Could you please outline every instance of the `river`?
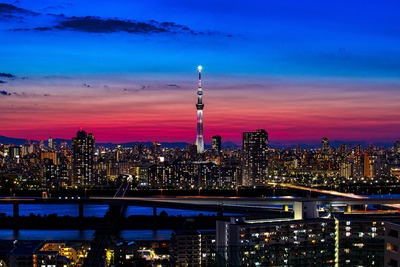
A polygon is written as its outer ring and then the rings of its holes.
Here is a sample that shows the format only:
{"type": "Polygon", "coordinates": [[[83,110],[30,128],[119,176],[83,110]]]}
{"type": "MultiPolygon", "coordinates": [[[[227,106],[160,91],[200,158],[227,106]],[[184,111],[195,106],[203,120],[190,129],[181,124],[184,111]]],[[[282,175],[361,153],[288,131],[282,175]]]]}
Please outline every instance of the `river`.
{"type": "MultiPolygon", "coordinates": [[[[0,239],[12,240],[16,239],[27,240],[91,240],[94,230],[19,230],[1,229],[0,225],[0,239]]],[[[69,204],[55,205],[48,204],[44,205],[40,204],[20,204],[19,211],[20,216],[39,215],[43,216],[51,214],[57,214],[60,216],[78,216],[78,205],[69,204]]],[[[126,240],[170,240],[170,230],[124,230],[120,232],[120,237],[126,240]]],[[[215,212],[199,211],[192,211],[176,209],[170,209],[158,208],[157,211],[158,216],[162,211],[167,212],[168,216],[178,216],[189,217],[198,216],[200,213],[206,216],[212,216],[217,214],[215,212]]],[[[84,206],[84,216],[89,217],[93,216],[98,217],[103,217],[108,208],[108,205],[91,205],[89,204],[84,206]]],[[[153,216],[153,209],[149,207],[130,206],[127,210],[125,216],[138,215],[144,215],[153,216]]],[[[12,216],[12,204],[0,205],[0,213],[8,216],[12,216]]],[[[377,198],[400,198],[399,194],[389,194],[385,195],[369,195],[366,197],[377,198]]]]}
{"type": "MultiPolygon", "coordinates": [[[[18,230],[0,229],[0,239],[7,240],[49,240],[72,241],[91,241],[95,230],[18,230]]],[[[169,240],[171,235],[171,230],[123,230],[119,232],[119,237],[128,240],[136,240],[134,241],[143,240],[147,241],[154,240],[169,240]]]]}
{"type": "MultiPolygon", "coordinates": [[[[68,216],[77,217],[79,212],[78,205],[72,204],[19,204],[19,216],[39,215],[43,216],[53,214],[58,214],[58,216],[68,216]]],[[[200,211],[196,211],[175,209],[157,208],[157,216],[164,210],[170,216],[185,216],[183,217],[197,216],[201,213],[204,215],[216,215],[216,212],[200,211]]],[[[84,206],[84,217],[103,217],[109,206],[107,205],[98,205],[88,204],[84,206]]],[[[146,215],[153,216],[153,207],[128,206],[125,216],[128,217],[132,215],[146,215]]],[[[8,216],[13,216],[13,208],[11,204],[2,204],[0,207],[0,214],[2,213],[8,216]]]]}
{"type": "MultiPolygon", "coordinates": [[[[22,230],[2,229],[0,225],[0,239],[7,240],[84,240],[91,240],[95,230],[41,230],[21,229],[22,230]]],[[[58,216],[78,216],[78,205],[70,204],[62,204],[58,205],[46,204],[19,204],[19,216],[39,215],[44,216],[52,214],[58,214],[58,216]]],[[[171,235],[171,230],[123,230],[119,232],[119,237],[129,240],[169,240],[171,235]]],[[[178,216],[189,217],[198,216],[200,213],[206,216],[212,216],[217,214],[215,212],[182,210],[176,209],[170,209],[158,208],[156,213],[159,215],[163,211],[167,212],[168,216],[178,216]]],[[[103,217],[108,209],[108,205],[91,205],[89,204],[84,206],[84,217],[103,217]]],[[[153,216],[153,209],[150,207],[128,206],[125,216],[128,217],[132,215],[144,215],[153,216]]],[[[11,204],[0,205],[0,214],[7,216],[12,216],[13,208],[11,204]]]]}

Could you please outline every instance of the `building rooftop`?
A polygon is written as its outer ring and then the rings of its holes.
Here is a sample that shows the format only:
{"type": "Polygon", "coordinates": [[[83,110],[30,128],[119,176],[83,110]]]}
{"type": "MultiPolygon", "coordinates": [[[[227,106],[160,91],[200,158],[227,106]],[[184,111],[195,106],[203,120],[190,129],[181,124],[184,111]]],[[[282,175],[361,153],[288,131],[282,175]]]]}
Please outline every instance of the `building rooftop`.
{"type": "Polygon", "coordinates": [[[12,250],[11,254],[14,255],[21,255],[32,254],[38,252],[41,247],[43,246],[44,242],[45,241],[35,240],[31,240],[27,241],[17,241],[16,248],[12,250]]]}

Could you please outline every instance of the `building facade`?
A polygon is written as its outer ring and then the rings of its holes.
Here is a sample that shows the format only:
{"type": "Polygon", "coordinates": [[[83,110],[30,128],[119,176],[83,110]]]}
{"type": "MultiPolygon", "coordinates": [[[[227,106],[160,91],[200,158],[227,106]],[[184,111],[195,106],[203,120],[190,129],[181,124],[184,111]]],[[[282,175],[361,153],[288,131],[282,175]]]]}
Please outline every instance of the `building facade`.
{"type": "Polygon", "coordinates": [[[79,130],[75,138],[72,138],[72,158],[73,162],[72,166],[73,170],[72,185],[75,186],[95,185],[94,176],[93,169],[94,159],[95,139],[92,133],[87,133],[83,130],[79,130]]]}
{"type": "Polygon", "coordinates": [[[400,266],[400,253],[399,249],[400,245],[400,223],[389,222],[385,224],[385,243],[384,266],[387,267],[396,267],[400,266]]]}
{"type": "Polygon", "coordinates": [[[243,153],[242,170],[242,186],[259,186],[267,184],[268,172],[268,133],[263,129],[259,129],[254,132],[244,132],[242,140],[243,153]]]}
{"type": "Polygon", "coordinates": [[[221,153],[222,149],[222,140],[221,136],[217,135],[212,137],[212,150],[213,150],[218,153],[221,153]]]}
{"type": "Polygon", "coordinates": [[[332,219],[327,219],[317,218],[304,220],[284,219],[257,221],[249,221],[239,218],[232,218],[230,222],[217,222],[217,226],[215,262],[228,266],[317,266],[335,266],[336,259],[335,244],[335,221],[332,219]]]}

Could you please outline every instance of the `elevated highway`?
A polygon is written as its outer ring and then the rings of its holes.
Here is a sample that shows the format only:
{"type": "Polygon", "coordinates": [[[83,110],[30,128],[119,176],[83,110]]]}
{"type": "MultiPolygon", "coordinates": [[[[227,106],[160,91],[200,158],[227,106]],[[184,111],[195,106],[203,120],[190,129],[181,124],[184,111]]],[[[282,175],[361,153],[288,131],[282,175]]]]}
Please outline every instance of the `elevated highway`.
{"type": "MultiPolygon", "coordinates": [[[[10,197],[0,198],[0,205],[6,204],[10,204],[14,206],[14,216],[18,217],[18,205],[43,204],[75,204],[80,206],[80,210],[85,205],[114,205],[137,206],[141,206],[157,208],[166,208],[188,210],[192,210],[237,213],[259,214],[268,210],[272,210],[278,206],[291,205],[295,202],[306,202],[313,201],[319,204],[348,205],[371,205],[375,204],[380,205],[400,205],[400,198],[351,198],[347,196],[339,197],[309,198],[286,197],[266,198],[256,197],[258,198],[240,197],[194,197],[190,196],[184,197],[104,197],[98,196],[98,197],[66,199],[64,198],[18,198],[10,197]]],[[[81,217],[84,212],[80,212],[81,217]]]]}

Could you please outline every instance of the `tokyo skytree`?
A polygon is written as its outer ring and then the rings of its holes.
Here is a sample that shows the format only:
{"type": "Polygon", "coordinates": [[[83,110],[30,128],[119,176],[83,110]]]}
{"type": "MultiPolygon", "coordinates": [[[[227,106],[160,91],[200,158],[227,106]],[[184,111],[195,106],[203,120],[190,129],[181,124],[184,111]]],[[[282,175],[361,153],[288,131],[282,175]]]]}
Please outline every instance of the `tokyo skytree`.
{"type": "Polygon", "coordinates": [[[199,153],[203,153],[204,151],[203,127],[203,113],[204,105],[202,102],[202,96],[203,94],[201,82],[201,76],[202,66],[198,66],[198,76],[199,74],[198,81],[198,92],[197,90],[198,101],[196,105],[197,113],[197,133],[196,140],[197,152],[199,153]]]}

